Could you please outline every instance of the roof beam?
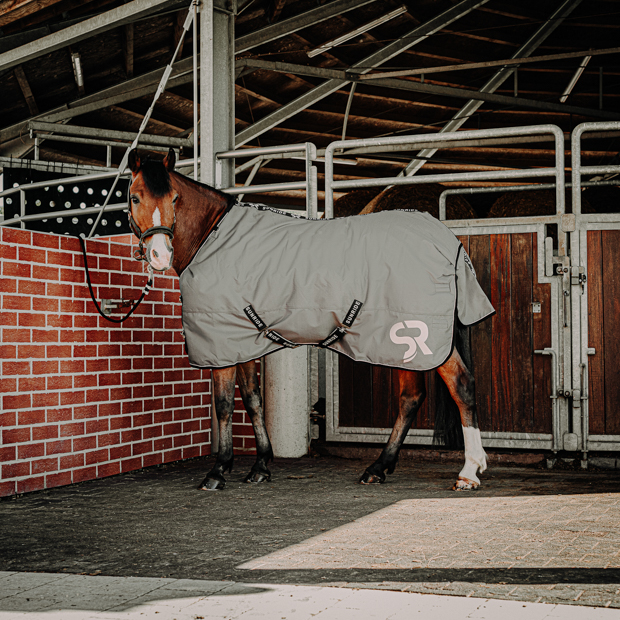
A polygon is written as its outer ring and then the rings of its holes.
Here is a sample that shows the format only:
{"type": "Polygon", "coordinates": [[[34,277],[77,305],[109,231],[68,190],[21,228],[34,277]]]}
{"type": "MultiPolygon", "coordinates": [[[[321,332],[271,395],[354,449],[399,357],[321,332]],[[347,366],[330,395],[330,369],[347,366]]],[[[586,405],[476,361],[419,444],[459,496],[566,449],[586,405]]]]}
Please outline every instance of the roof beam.
{"type": "Polygon", "coordinates": [[[259,45],[272,41],[295,32],[306,27],[317,24],[330,18],[371,3],[376,0],[336,0],[327,4],[308,11],[302,14],[239,37],[235,40],[235,53],[240,54],[259,45]]]}
{"type": "Polygon", "coordinates": [[[0,54],[0,71],[26,62],[33,59],[128,23],[172,5],[176,4],[176,0],[133,0],[132,2],[85,20],[79,23],[7,52],[0,54]]]}
{"type": "MultiPolygon", "coordinates": [[[[56,122],[68,119],[113,105],[155,93],[164,70],[159,69],[127,81],[94,94],[79,99],[74,102],[46,112],[36,117],[23,120],[13,125],[0,130],[0,143],[15,138],[25,131],[29,122],[33,120],[44,120],[48,122],[56,122]]],[[[166,88],[192,82],[192,58],[188,58],[174,64],[174,68],[166,88]]]]}
{"type": "MultiPolygon", "coordinates": [[[[495,103],[512,107],[522,107],[552,112],[578,115],[595,118],[603,118],[609,120],[620,120],[620,113],[611,112],[525,98],[500,95],[467,89],[432,84],[415,81],[384,78],[378,79],[368,79],[364,76],[364,84],[384,89],[389,89],[410,91],[462,99],[470,99],[480,103],[484,102],[495,103]]],[[[237,66],[251,67],[283,73],[301,75],[345,81],[356,81],[357,77],[348,70],[341,70],[254,59],[239,59],[237,66]]]]}
{"type": "Polygon", "coordinates": [[[10,23],[28,16],[40,10],[48,7],[61,1],[62,0],[2,0],[0,3],[0,28],[10,23]]]}
{"type": "MultiPolygon", "coordinates": [[[[528,57],[550,36],[568,15],[580,4],[582,0],[564,0],[560,6],[553,13],[528,39],[514,54],[512,58],[528,57]]],[[[441,128],[439,132],[450,132],[458,130],[479,108],[482,104],[482,100],[472,98],[458,111],[448,123],[441,128]]],[[[514,72],[513,68],[503,67],[492,76],[483,86],[480,90],[481,93],[492,93],[504,83],[514,72]]],[[[418,154],[418,157],[409,162],[401,174],[410,176],[416,173],[424,164],[430,158],[436,153],[437,149],[422,149],[418,154]]]]}
{"type": "MultiPolygon", "coordinates": [[[[353,65],[350,69],[352,73],[363,74],[391,59],[402,52],[410,48],[488,1],[489,0],[462,0],[458,4],[422,25],[415,28],[399,39],[390,43],[374,53],[353,65]]],[[[327,81],[287,104],[237,134],[236,141],[237,146],[247,143],[270,129],[331,94],[351,80],[345,79],[332,79],[327,81]]]]}
{"type": "Polygon", "coordinates": [[[125,25],[123,29],[123,53],[126,78],[129,79],[133,78],[134,54],[134,24],[130,23],[125,25]]]}
{"type": "MultiPolygon", "coordinates": [[[[158,69],[63,106],[47,111],[38,117],[38,119],[53,122],[70,118],[154,93],[163,73],[163,69],[158,69]]],[[[293,33],[317,20],[322,21],[340,13],[362,6],[376,0],[336,0],[336,1],[275,25],[277,29],[271,26],[237,39],[235,43],[237,53],[248,50],[258,45],[293,33]]],[[[167,88],[192,82],[192,58],[177,61],[173,66],[173,71],[168,82],[167,88]]],[[[30,120],[36,120],[32,117],[0,130],[0,143],[18,137],[30,120]]],[[[171,4],[177,7],[180,0],[168,0],[164,5],[171,4]]],[[[17,49],[25,49],[29,45],[24,45],[17,49]]],[[[5,55],[0,53],[0,63],[5,55]]],[[[65,32],[68,28],[58,33],[65,32]]],[[[77,26],[85,22],[80,22],[77,26]]]]}
{"type": "Polygon", "coordinates": [[[14,73],[28,106],[30,112],[33,116],[39,114],[39,110],[22,65],[17,65],[14,70],[14,73]]]}

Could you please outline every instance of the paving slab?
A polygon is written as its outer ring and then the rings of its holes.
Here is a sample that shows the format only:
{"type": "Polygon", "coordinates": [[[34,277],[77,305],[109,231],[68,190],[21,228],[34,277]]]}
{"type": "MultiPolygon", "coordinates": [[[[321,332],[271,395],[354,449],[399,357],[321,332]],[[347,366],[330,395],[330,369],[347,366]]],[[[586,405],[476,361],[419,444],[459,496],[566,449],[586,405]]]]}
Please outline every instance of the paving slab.
{"type": "Polygon", "coordinates": [[[620,610],[581,606],[577,607],[558,604],[528,603],[467,597],[454,597],[393,591],[330,587],[218,582],[199,580],[181,580],[177,588],[175,580],[122,577],[118,583],[125,594],[136,593],[121,604],[115,604],[100,583],[103,578],[96,576],[77,576],[68,580],[65,575],[50,575],[56,587],[55,596],[43,595],[45,586],[34,587],[31,573],[14,573],[9,580],[23,591],[0,599],[0,620],[308,620],[313,617],[322,620],[436,620],[507,620],[620,620],[620,610]]]}
{"type": "Polygon", "coordinates": [[[100,580],[82,595],[95,606],[99,596],[108,596],[111,609],[124,605],[129,595],[149,606],[150,587],[171,591],[165,600],[175,601],[194,596],[193,589],[208,581],[214,589],[209,596],[237,584],[284,584],[457,597],[512,602],[560,604],[585,607],[620,608],[620,516],[619,471],[550,470],[520,467],[495,467],[484,474],[480,491],[457,494],[450,489],[459,467],[452,463],[402,463],[384,485],[360,486],[356,481],[368,463],[330,457],[279,460],[272,465],[273,482],[249,486],[241,481],[251,466],[252,458],[238,458],[224,492],[200,492],[196,488],[213,461],[197,460],[35,493],[0,501],[0,592],[0,602],[13,596],[35,600],[15,587],[14,573],[23,575],[42,600],[65,604],[50,574],[60,574],[68,587],[78,575],[100,580]],[[122,577],[145,578],[140,591],[125,592],[122,577]]]}

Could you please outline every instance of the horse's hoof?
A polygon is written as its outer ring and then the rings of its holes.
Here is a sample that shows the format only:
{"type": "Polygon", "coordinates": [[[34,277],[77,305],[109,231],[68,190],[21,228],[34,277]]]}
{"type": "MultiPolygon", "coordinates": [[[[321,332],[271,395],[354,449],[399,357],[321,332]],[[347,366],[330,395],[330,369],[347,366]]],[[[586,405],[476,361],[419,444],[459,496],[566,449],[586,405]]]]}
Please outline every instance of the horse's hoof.
{"type": "Polygon", "coordinates": [[[258,471],[252,471],[245,477],[244,482],[247,483],[256,483],[269,482],[271,479],[271,475],[272,474],[258,471]]]}
{"type": "Polygon", "coordinates": [[[202,482],[198,487],[198,490],[214,491],[223,490],[225,487],[225,481],[207,477],[202,482]]]}
{"type": "Polygon", "coordinates": [[[463,477],[459,477],[453,487],[453,490],[458,491],[462,491],[473,490],[477,489],[480,485],[480,483],[463,477]]]}
{"type": "Polygon", "coordinates": [[[360,484],[379,484],[385,482],[385,475],[381,476],[383,477],[368,472],[366,471],[361,477],[359,481],[360,484]]]}

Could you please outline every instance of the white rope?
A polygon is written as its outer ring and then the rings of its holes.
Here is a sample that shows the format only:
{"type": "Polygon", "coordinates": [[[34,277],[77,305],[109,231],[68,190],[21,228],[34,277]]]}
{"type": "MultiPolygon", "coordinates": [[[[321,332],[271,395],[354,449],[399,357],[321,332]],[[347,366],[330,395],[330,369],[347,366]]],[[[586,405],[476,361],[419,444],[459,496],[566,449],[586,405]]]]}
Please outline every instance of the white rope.
{"type": "MultiPolygon", "coordinates": [[[[154,110],[155,105],[158,99],[165,89],[167,83],[172,71],[175,60],[182,46],[185,34],[187,33],[194,19],[194,6],[198,4],[199,0],[192,0],[188,13],[183,26],[183,30],[179,39],[177,46],[170,62],[166,68],[158,86],[151,105],[144,117],[135,139],[132,143],[126,150],[119,166],[111,188],[105,200],[89,233],[88,238],[92,237],[108,204],[120,177],[124,172],[127,166],[129,154],[133,149],[137,148],[139,140],[147,125],[154,110]]],[[[193,140],[197,140],[196,135],[193,140]]]]}

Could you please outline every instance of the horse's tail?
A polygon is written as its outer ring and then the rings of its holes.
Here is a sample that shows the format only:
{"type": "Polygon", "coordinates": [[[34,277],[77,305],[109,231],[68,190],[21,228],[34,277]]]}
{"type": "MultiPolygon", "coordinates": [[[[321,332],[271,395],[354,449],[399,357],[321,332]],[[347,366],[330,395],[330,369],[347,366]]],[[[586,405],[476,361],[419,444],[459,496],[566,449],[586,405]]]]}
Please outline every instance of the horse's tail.
{"type": "MultiPolygon", "coordinates": [[[[433,445],[443,446],[449,449],[464,449],[464,440],[460,413],[445,384],[441,379],[437,377],[435,392],[436,396],[435,421],[433,440],[433,445]]],[[[467,367],[472,369],[471,360],[470,329],[462,325],[459,320],[455,317],[455,332],[454,345],[467,367]]]]}

